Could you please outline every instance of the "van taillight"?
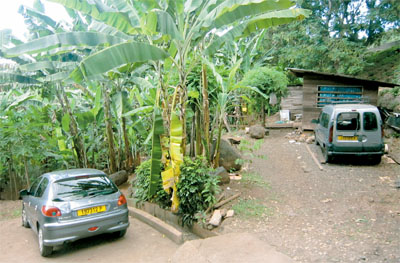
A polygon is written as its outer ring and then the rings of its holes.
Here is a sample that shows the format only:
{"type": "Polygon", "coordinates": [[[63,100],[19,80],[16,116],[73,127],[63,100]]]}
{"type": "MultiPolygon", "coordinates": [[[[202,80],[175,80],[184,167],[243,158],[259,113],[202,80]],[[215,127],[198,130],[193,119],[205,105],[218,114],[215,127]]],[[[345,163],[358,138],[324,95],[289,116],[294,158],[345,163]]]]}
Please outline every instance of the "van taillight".
{"type": "Polygon", "coordinates": [[[122,194],[121,194],[118,200],[118,206],[119,206],[123,205],[127,203],[127,201],[124,195],[122,194]]]}
{"type": "Polygon", "coordinates": [[[384,133],[384,128],[382,124],[381,127],[381,135],[383,139],[384,137],[385,134],[384,133]]]}
{"type": "Polygon", "coordinates": [[[59,208],[55,207],[47,206],[42,206],[42,208],[41,210],[43,215],[49,217],[56,217],[61,216],[61,212],[59,208]]]}
{"type": "Polygon", "coordinates": [[[333,126],[331,126],[329,132],[329,143],[332,143],[333,141],[333,126]]]}

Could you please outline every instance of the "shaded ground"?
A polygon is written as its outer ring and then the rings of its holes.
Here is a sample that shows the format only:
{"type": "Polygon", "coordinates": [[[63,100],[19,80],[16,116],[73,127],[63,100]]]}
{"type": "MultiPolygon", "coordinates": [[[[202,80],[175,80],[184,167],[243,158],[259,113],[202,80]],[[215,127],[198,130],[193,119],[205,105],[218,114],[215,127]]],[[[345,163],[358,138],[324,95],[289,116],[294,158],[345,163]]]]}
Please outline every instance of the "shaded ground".
{"type": "MultiPolygon", "coordinates": [[[[400,175],[400,165],[386,163],[386,159],[378,166],[365,165],[362,160],[342,159],[336,163],[323,165],[324,170],[320,171],[309,154],[304,143],[290,143],[285,136],[290,130],[272,130],[258,151],[251,154],[255,157],[248,173],[244,173],[241,181],[232,181],[225,191],[228,195],[241,191],[241,198],[230,204],[239,214],[233,218],[225,220],[217,231],[221,233],[242,232],[251,232],[299,262],[400,262],[400,191],[394,187],[394,182],[400,175]]],[[[320,154],[320,149],[313,145],[309,145],[313,151],[320,154]]]]}

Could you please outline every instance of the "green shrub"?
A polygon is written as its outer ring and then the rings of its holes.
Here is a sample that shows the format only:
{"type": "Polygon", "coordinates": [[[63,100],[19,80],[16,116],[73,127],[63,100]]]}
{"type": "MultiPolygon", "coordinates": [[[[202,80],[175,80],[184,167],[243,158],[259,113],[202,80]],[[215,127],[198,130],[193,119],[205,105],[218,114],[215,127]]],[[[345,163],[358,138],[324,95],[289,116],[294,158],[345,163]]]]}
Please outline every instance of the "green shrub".
{"type": "Polygon", "coordinates": [[[179,209],[179,213],[182,217],[182,221],[184,225],[192,225],[196,214],[204,211],[209,207],[216,202],[215,195],[219,193],[220,189],[218,185],[219,180],[217,176],[212,175],[212,169],[208,168],[204,158],[197,158],[193,160],[185,156],[184,162],[181,167],[180,181],[177,185],[178,191],[178,195],[180,202],[179,209]]]}
{"type": "Polygon", "coordinates": [[[155,195],[148,197],[148,193],[150,181],[150,174],[151,160],[147,160],[138,167],[136,171],[136,179],[134,185],[136,189],[134,196],[138,201],[147,201],[151,202],[156,203],[162,208],[166,208],[171,206],[171,196],[162,188],[162,184],[161,179],[155,195]]]}

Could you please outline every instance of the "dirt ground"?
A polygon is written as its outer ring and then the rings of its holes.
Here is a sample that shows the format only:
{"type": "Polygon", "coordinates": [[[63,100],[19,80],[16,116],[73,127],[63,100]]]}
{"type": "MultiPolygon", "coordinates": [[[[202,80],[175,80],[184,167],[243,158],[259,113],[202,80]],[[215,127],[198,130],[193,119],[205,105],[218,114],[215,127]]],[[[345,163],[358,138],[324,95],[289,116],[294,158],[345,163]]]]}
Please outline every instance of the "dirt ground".
{"type": "MultiPolygon", "coordinates": [[[[241,197],[230,203],[226,208],[256,209],[263,212],[245,215],[240,213],[223,221],[222,226],[213,231],[221,233],[244,232],[252,232],[273,246],[279,251],[300,262],[400,262],[400,189],[395,188],[395,182],[400,176],[400,167],[385,157],[380,165],[372,166],[360,159],[346,158],[338,160],[332,164],[323,164],[322,172],[313,160],[306,147],[306,143],[289,142],[287,135],[292,130],[271,130],[270,135],[266,137],[259,150],[252,153],[253,159],[248,172],[242,172],[242,180],[234,181],[224,186],[226,195],[232,195],[241,191],[241,197]]],[[[317,146],[309,144],[312,151],[322,160],[322,154],[317,146]]],[[[255,141],[246,136],[246,140],[254,143],[255,141]]]]}
{"type": "Polygon", "coordinates": [[[122,238],[117,239],[107,235],[101,235],[76,241],[72,243],[61,246],[57,246],[49,258],[44,258],[40,256],[36,234],[30,229],[25,228],[21,226],[21,220],[19,215],[17,215],[21,208],[21,201],[0,201],[0,263],[23,262],[95,262],[99,263],[114,262],[169,262],[176,250],[179,246],[160,233],[144,223],[131,217],[127,234],[122,238]]]}
{"type": "MultiPolygon", "coordinates": [[[[227,196],[240,192],[242,196],[224,207],[236,209],[236,215],[223,221],[221,226],[214,230],[222,234],[241,232],[250,232],[298,262],[400,262],[400,189],[395,188],[395,182],[400,176],[400,166],[385,157],[380,165],[372,166],[360,159],[341,159],[332,164],[323,164],[323,172],[315,164],[304,143],[289,142],[287,135],[292,130],[271,130],[270,135],[265,138],[259,149],[246,156],[253,161],[248,166],[248,172],[242,172],[242,180],[234,181],[223,187],[227,196]],[[237,208],[256,212],[245,214],[239,212],[237,208]]],[[[0,262],[6,260],[37,262],[47,261],[40,257],[37,250],[36,237],[33,232],[20,226],[20,201],[0,201],[0,262]],[[26,252],[17,254],[22,250],[26,252]]],[[[131,230],[123,240],[111,241],[112,251],[116,250],[119,260],[128,258],[122,256],[125,251],[130,251],[136,255],[137,262],[151,262],[156,254],[159,261],[166,262],[177,246],[146,225],[136,220],[132,220],[131,230]]],[[[94,239],[77,242],[75,246],[59,248],[53,258],[62,262],[77,261],[93,261],[106,262],[117,257],[109,252],[109,241],[100,241],[94,239]]],[[[392,154],[400,156],[400,140],[391,140],[392,154]]],[[[319,148],[314,145],[308,146],[322,160],[319,148]]],[[[256,144],[255,140],[243,136],[251,144],[256,144]]]]}

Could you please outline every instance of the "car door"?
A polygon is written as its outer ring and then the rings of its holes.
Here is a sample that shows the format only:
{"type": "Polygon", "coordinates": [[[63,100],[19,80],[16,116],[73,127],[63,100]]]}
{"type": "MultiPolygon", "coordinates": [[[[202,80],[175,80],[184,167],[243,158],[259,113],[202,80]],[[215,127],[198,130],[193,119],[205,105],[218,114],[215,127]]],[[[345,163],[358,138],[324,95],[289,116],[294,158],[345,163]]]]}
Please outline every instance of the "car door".
{"type": "Polygon", "coordinates": [[[42,178],[40,177],[36,179],[31,186],[28,191],[28,195],[24,196],[24,206],[28,222],[32,226],[34,225],[32,220],[34,211],[32,204],[33,200],[32,199],[40,182],[42,178]]]}
{"type": "Polygon", "coordinates": [[[49,181],[45,176],[41,181],[37,188],[35,192],[31,197],[32,220],[35,226],[37,221],[38,222],[42,212],[41,213],[42,206],[46,204],[46,197],[44,196],[43,195],[46,189],[49,182],[49,181]]]}

